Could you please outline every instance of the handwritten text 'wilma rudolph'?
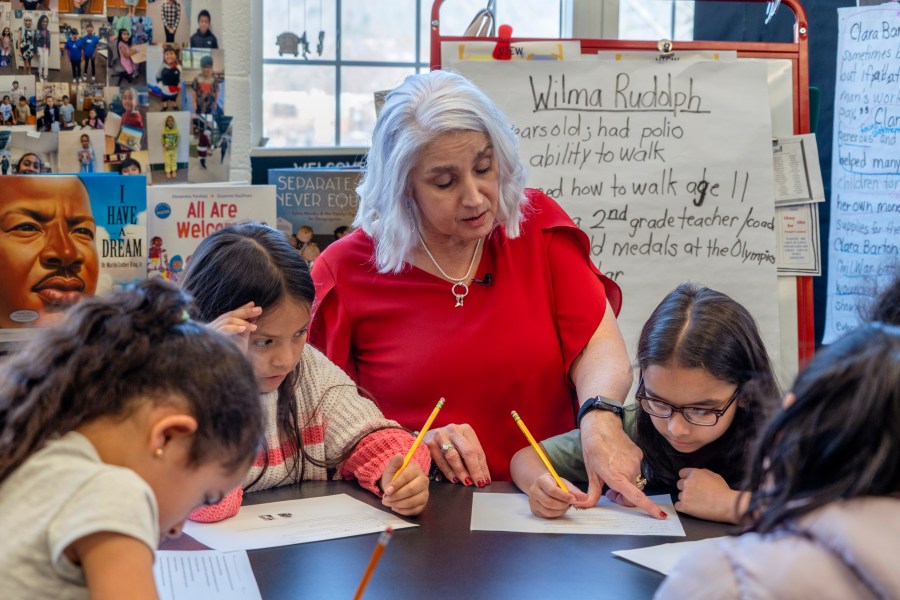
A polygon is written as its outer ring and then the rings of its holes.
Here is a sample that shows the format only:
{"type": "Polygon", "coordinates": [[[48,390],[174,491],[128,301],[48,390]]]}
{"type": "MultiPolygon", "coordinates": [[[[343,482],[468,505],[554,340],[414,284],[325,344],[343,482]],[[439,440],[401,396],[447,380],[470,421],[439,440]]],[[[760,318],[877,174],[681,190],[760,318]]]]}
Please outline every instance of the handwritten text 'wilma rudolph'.
{"type": "Polygon", "coordinates": [[[694,92],[694,83],[693,78],[678,82],[681,87],[673,88],[673,75],[668,73],[662,86],[657,76],[652,76],[652,86],[644,89],[634,89],[631,85],[631,77],[626,73],[619,73],[616,78],[611,102],[602,88],[567,87],[565,74],[558,76],[548,75],[546,88],[541,90],[537,89],[534,76],[528,76],[533,100],[533,112],[568,110],[596,112],[670,112],[677,116],[679,112],[710,113],[702,108],[702,98],[694,92]]]}

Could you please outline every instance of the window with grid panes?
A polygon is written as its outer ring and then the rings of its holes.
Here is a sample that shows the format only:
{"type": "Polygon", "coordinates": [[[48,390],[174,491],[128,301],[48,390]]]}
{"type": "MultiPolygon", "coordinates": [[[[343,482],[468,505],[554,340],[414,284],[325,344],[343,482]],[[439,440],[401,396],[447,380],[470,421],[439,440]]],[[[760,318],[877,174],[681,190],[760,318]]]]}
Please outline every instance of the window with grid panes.
{"type": "MultiPolygon", "coordinates": [[[[394,88],[408,75],[428,70],[430,62],[430,38],[432,0],[263,0],[262,34],[259,38],[263,60],[262,113],[263,136],[268,138],[267,147],[367,147],[375,120],[374,92],[394,88]]],[[[561,37],[563,12],[570,3],[565,0],[495,0],[496,24],[512,24],[515,37],[561,37]]],[[[461,35],[479,10],[485,7],[486,0],[446,0],[441,10],[441,30],[444,35],[461,35]]]]}

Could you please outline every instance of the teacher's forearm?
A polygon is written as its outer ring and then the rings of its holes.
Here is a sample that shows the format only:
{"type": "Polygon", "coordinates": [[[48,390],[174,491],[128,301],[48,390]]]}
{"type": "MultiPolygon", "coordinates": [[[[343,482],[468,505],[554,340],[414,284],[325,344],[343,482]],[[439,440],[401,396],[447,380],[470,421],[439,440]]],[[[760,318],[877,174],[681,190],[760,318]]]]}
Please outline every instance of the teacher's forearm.
{"type": "Polygon", "coordinates": [[[595,396],[605,396],[620,402],[624,400],[632,384],[632,371],[624,340],[611,307],[608,302],[603,319],[579,357],[574,362],[570,371],[572,380],[576,388],[579,405],[595,396]]]}

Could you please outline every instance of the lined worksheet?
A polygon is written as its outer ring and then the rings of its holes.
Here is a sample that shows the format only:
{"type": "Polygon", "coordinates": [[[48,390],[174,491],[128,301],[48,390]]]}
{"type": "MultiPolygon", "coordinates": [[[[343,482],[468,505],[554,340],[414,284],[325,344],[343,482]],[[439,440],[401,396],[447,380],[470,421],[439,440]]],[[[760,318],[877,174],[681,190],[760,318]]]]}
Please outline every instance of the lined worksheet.
{"type": "Polygon", "coordinates": [[[394,530],[417,526],[387,512],[378,509],[344,494],[243,506],[237,515],[216,523],[185,522],[184,532],[208,547],[221,551],[232,551],[274,547],[383,532],[389,524],[394,530]]]}
{"type": "Polygon", "coordinates": [[[530,510],[527,496],[523,494],[477,493],[473,495],[471,530],[567,534],[686,536],[669,495],[659,495],[650,497],[669,517],[664,520],[652,518],[640,509],[620,506],[603,497],[596,507],[581,510],[571,509],[562,517],[555,519],[545,519],[534,516],[530,510]]]}
{"type": "Polygon", "coordinates": [[[261,595],[246,552],[225,552],[211,551],[157,551],[154,566],[154,575],[160,600],[261,600],[261,595]]]}

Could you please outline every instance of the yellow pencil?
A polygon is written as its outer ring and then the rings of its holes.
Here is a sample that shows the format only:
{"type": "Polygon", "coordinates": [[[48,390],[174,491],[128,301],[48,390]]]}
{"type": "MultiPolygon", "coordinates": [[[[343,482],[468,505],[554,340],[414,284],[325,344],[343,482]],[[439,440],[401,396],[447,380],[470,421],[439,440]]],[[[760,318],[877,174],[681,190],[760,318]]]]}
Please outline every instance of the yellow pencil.
{"type": "Polygon", "coordinates": [[[437,414],[444,404],[445,399],[441,398],[437,403],[423,427],[420,431],[413,444],[406,455],[402,464],[398,470],[394,474],[392,481],[396,478],[401,471],[407,466],[433,422],[437,414]]]}
{"type": "Polygon", "coordinates": [[[390,540],[393,529],[389,525],[386,530],[380,534],[375,548],[368,564],[367,568],[355,594],[354,600],[360,600],[362,597],[371,576],[386,546],[390,540]]]}
{"type": "Polygon", "coordinates": [[[562,481],[538,443],[536,441],[516,411],[512,411],[511,414],[521,430],[542,461],[557,484],[565,493],[570,493],[562,481]]]}

